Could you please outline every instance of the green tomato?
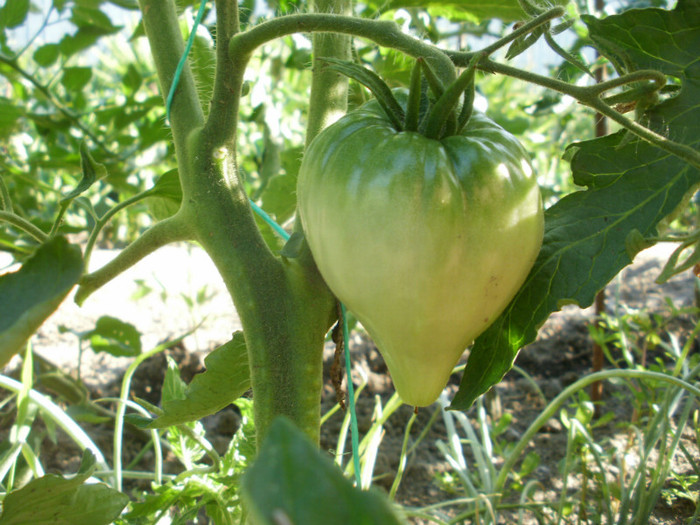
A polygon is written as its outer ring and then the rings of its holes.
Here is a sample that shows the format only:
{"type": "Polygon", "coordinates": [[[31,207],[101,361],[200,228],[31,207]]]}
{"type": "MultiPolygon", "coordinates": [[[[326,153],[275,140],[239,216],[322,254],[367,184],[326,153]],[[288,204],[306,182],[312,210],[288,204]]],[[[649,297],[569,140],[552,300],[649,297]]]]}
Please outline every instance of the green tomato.
{"type": "Polygon", "coordinates": [[[522,285],[540,249],[544,226],[541,195],[526,152],[516,138],[476,110],[461,134],[435,141],[415,132],[399,132],[393,127],[374,99],[321,132],[309,146],[298,174],[298,204],[304,232],[317,266],[332,292],[350,309],[372,337],[387,364],[396,389],[405,404],[427,406],[438,398],[464,350],[500,315],[522,285]]]}

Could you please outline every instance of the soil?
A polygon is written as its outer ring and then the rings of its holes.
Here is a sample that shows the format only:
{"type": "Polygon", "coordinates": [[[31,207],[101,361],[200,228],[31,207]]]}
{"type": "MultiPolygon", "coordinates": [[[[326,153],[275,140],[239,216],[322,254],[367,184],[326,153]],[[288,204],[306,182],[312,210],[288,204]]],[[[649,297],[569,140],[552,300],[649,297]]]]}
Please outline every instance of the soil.
{"type": "MultiPolygon", "coordinates": [[[[69,298],[36,334],[34,352],[75,376],[80,356],[80,374],[92,398],[115,395],[128,360],[93,354],[90,349],[79,353],[76,333],[91,329],[100,315],[110,315],[134,324],[141,332],[145,350],[198,326],[197,330],[177,346],[145,362],[137,372],[132,385],[133,394],[155,404],[159,402],[166,354],[177,361],[186,381],[202,369],[203,357],[241,326],[221,280],[206,255],[193,246],[173,246],[156,252],[91,297],[81,310],[69,298]]],[[[536,341],[522,350],[515,363],[520,370],[510,372],[484,400],[492,423],[503,415],[513,419],[497,442],[503,446],[516,441],[545,406],[544,398],[549,402],[566,387],[591,371],[592,343],[588,331],[594,320],[594,311],[567,305],[544,324],[536,341]]],[[[677,276],[661,287],[654,282],[672,247],[660,246],[644,252],[607,287],[607,312],[619,314],[645,309],[652,313],[668,312],[671,304],[678,309],[695,305],[694,276],[690,273],[677,276]]],[[[432,425],[410,456],[396,500],[406,507],[421,507],[464,495],[454,491],[460,484],[439,481],[455,474],[437,444],[448,436],[442,415],[432,418],[439,405],[419,410],[410,435],[414,441],[431,421],[432,425]]],[[[349,343],[355,385],[366,375],[367,385],[360,395],[356,409],[361,436],[369,429],[379,401],[383,406],[394,391],[380,352],[363,332],[354,332],[349,343]]],[[[562,488],[560,465],[566,454],[566,430],[559,417],[554,417],[542,428],[528,450],[536,450],[541,458],[530,478],[539,482],[535,499],[555,501],[562,488]]],[[[413,407],[402,406],[387,420],[375,467],[374,486],[389,491],[398,467],[406,425],[413,414],[413,407]]],[[[623,446],[629,435],[617,424],[634,416],[631,404],[618,394],[627,387],[605,384],[598,413],[613,412],[613,421],[596,429],[595,441],[611,447],[623,446]]],[[[57,444],[45,439],[42,457],[53,471],[76,472],[80,453],[59,433],[57,444]]],[[[238,412],[233,406],[204,421],[208,438],[219,451],[225,448],[238,425],[238,412]]],[[[658,505],[648,523],[667,524],[685,523],[694,511],[694,503],[679,497],[669,505],[658,505]]],[[[675,317],[673,323],[663,329],[683,345],[697,320],[691,311],[675,317]]],[[[339,411],[322,426],[322,449],[335,452],[343,414],[339,411]]],[[[321,411],[328,411],[336,402],[336,393],[329,376],[335,350],[328,344],[324,356],[326,378],[321,411]]],[[[104,423],[84,424],[85,429],[106,451],[111,447],[112,429],[104,423]]],[[[93,257],[93,266],[101,266],[115,254],[108,250],[98,250],[93,257]]],[[[690,434],[683,441],[693,457],[700,458],[697,443],[690,434]]],[[[140,447],[137,439],[127,440],[126,457],[135,454],[140,447]]],[[[456,391],[460,376],[454,375],[446,391],[450,398],[456,391]]],[[[681,462],[676,467],[679,474],[689,474],[691,467],[681,462]]],[[[416,517],[410,522],[420,525],[434,522],[416,517]]],[[[446,508],[445,514],[455,516],[460,507],[446,508]]],[[[649,351],[649,363],[662,355],[649,351]]],[[[473,408],[467,414],[473,422],[476,415],[473,408]]],[[[581,481],[569,480],[569,489],[581,481]]]]}

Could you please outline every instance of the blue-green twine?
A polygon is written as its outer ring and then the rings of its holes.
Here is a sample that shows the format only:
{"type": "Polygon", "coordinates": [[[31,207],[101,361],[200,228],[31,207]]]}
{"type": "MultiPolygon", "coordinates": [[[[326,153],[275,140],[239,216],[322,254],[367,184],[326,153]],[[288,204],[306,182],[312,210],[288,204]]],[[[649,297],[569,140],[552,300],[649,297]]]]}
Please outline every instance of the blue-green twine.
{"type": "MultiPolygon", "coordinates": [[[[356,486],[361,488],[361,476],[359,458],[359,433],[355,408],[354,389],[351,376],[351,363],[348,342],[349,341],[346,310],[341,302],[343,336],[345,356],[348,396],[348,408],[351,420],[351,437],[356,486]]],[[[190,51],[192,47],[198,26],[201,22],[206,5],[206,0],[201,3],[183,54],[176,69],[166,101],[166,116],[170,121],[170,111],[175,92],[183,69],[190,51]]],[[[286,241],[291,236],[263,210],[251,200],[249,200],[252,209],[279,235],[286,241]]]]}
{"type": "Polygon", "coordinates": [[[176,68],[172,83],[166,100],[166,115],[168,120],[170,120],[170,111],[175,92],[180,79],[181,74],[186,62],[187,58],[192,47],[198,26],[202,20],[207,1],[203,0],[200,6],[196,17],[183,54],[176,68]]]}

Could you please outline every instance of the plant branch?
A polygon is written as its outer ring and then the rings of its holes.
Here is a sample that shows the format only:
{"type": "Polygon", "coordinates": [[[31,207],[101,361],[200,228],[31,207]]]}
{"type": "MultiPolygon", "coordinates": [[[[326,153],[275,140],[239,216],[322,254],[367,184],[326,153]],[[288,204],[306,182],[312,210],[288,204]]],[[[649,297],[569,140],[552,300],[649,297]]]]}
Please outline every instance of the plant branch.
{"type": "MultiPolygon", "coordinates": [[[[538,16],[514,30],[509,34],[493,43],[480,50],[473,53],[463,53],[466,55],[475,55],[479,54],[490,55],[501,48],[520,37],[525,35],[546,24],[553,19],[561,17],[565,14],[565,9],[559,6],[553,8],[538,16]]],[[[451,53],[445,52],[449,55],[451,53]]]]}
{"type": "Polygon", "coordinates": [[[107,223],[119,212],[127,207],[148,197],[152,194],[152,190],[146,190],[135,195],[117,204],[111,208],[100,217],[96,219],[96,223],[90,234],[84,251],[83,258],[86,267],[88,266],[90,257],[96,241],[99,234],[107,223]]]}
{"type": "Polygon", "coordinates": [[[48,240],[49,236],[44,232],[30,222],[16,214],[11,212],[0,210],[0,222],[7,222],[20,229],[31,236],[40,243],[48,240]]]}
{"type": "Polygon", "coordinates": [[[13,207],[12,202],[7,185],[5,183],[4,178],[0,175],[0,211],[13,212],[13,207]]]}
{"type": "Polygon", "coordinates": [[[230,56],[228,43],[232,37],[240,31],[238,8],[236,0],[216,0],[217,19],[216,32],[216,70],[214,84],[214,88],[209,115],[205,126],[210,136],[214,130],[220,138],[220,144],[228,144],[233,150],[233,144],[235,140],[237,121],[237,111],[232,111],[232,108],[237,107],[240,94],[240,86],[236,85],[237,73],[233,70],[236,66],[230,56]]]}
{"type": "MultiPolygon", "coordinates": [[[[621,86],[642,81],[651,81],[657,91],[665,85],[665,78],[663,74],[657,71],[649,70],[640,70],[618,78],[590,86],[578,86],[562,81],[526,71],[485,58],[480,61],[477,67],[484,71],[503,74],[545,87],[572,97],[616,122],[638,137],[680,158],[700,170],[700,153],[691,147],[671,140],[629,119],[608,105],[599,97],[602,93],[621,86]]],[[[457,65],[462,65],[465,59],[473,55],[470,53],[451,54],[457,65]]],[[[645,93],[652,93],[654,89],[648,89],[645,93]]]]}
{"type": "Polygon", "coordinates": [[[75,296],[75,302],[81,306],[85,299],[95,291],[160,247],[179,241],[191,240],[194,236],[190,227],[182,214],[178,213],[155,224],[119,253],[114,259],[98,270],[83,277],[80,281],[80,285],[75,296]]]}
{"type": "Polygon", "coordinates": [[[371,20],[332,14],[300,14],[280,17],[263,23],[235,36],[230,43],[231,54],[249,57],[256,48],[274,39],[291,34],[307,32],[325,32],[347,34],[369,39],[382,46],[393,48],[415,58],[423,57],[432,67],[446,86],[457,77],[450,58],[442,50],[403,33],[395,22],[384,20],[371,20]]]}

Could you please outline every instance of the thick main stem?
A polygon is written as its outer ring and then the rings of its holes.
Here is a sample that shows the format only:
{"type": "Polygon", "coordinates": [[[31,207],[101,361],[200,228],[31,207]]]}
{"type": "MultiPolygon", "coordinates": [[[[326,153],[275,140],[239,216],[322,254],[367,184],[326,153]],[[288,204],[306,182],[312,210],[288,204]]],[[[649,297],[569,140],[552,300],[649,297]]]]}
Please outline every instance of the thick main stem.
{"type": "MultiPolygon", "coordinates": [[[[171,122],[183,192],[182,206],[177,216],[190,230],[212,259],[226,284],[243,325],[251,369],[257,436],[262,441],[274,417],[285,414],[313,439],[319,439],[323,344],[334,303],[322,280],[304,260],[281,260],[269,250],[258,230],[237,170],[235,141],[242,82],[249,55],[238,53],[226,44],[238,30],[238,13],[236,0],[217,0],[217,68],[208,122],[204,122],[191,74],[185,67],[172,105],[171,122]]],[[[141,0],[145,27],[164,94],[168,92],[175,68],[183,51],[173,0],[141,0]]]]}

